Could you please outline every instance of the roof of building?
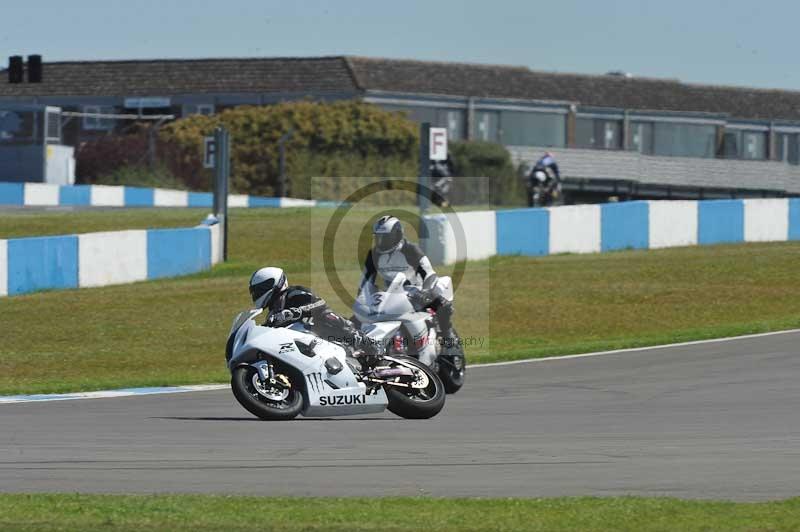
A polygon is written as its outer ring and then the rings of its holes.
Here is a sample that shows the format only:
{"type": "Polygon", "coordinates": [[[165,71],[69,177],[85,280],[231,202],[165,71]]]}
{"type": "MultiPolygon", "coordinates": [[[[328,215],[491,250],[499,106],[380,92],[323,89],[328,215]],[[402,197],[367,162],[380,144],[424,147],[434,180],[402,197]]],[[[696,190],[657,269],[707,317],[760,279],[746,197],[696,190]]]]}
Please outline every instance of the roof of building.
{"type": "Polygon", "coordinates": [[[352,91],[356,88],[343,57],[321,57],[317,58],[254,58],[96,61],[56,62],[43,63],[43,82],[34,84],[29,83],[9,84],[5,69],[0,74],[0,97],[61,96],[167,96],[181,94],[306,92],[329,91],[352,91]]]}
{"type": "Polygon", "coordinates": [[[772,120],[800,120],[800,92],[723,86],[688,84],[675,80],[602,75],[587,75],[534,71],[525,67],[371,58],[347,56],[302,58],[262,58],[45,62],[43,82],[39,84],[9,84],[4,69],[0,74],[0,97],[66,96],[151,96],[214,93],[267,93],[385,91],[390,92],[536,100],[568,101],[588,106],[641,110],[720,113],[743,119],[772,120]]]}
{"type": "Polygon", "coordinates": [[[350,57],[349,62],[360,86],[374,90],[439,94],[458,94],[480,97],[568,101],[590,106],[628,109],[714,113],[721,113],[740,118],[773,120],[777,119],[800,120],[800,92],[721,86],[688,84],[672,79],[659,79],[601,75],[583,75],[534,71],[524,67],[350,57]]]}

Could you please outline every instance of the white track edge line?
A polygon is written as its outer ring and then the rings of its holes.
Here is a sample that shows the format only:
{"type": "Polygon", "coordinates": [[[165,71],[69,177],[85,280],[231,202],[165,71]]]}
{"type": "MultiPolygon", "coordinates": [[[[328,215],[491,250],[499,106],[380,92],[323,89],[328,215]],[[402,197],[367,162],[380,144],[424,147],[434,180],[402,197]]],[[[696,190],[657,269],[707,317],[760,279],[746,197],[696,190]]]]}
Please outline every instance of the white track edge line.
{"type": "Polygon", "coordinates": [[[792,330],[777,331],[730,337],[658,345],[629,348],[598,352],[590,353],[585,353],[547,357],[488,363],[467,365],[468,369],[477,369],[487,367],[503,366],[581,358],[595,357],[600,356],[658,350],[716,343],[725,343],[735,341],[795,333],[800,333],[800,329],[790,329],[792,330]]]}
{"type": "MultiPolygon", "coordinates": [[[[8,404],[59,401],[83,399],[94,399],[182,393],[201,391],[213,391],[229,388],[228,384],[209,384],[205,385],[192,385],[172,387],[98,391],[58,394],[0,396],[0,405],[8,404]]],[[[467,365],[467,369],[478,369],[482,368],[582,358],[637,352],[641,352],[715,343],[721,343],[795,333],[800,333],[800,328],[790,330],[769,332],[725,338],[711,339],[678,343],[597,352],[499,362],[467,365]]]]}
{"type": "Polygon", "coordinates": [[[96,399],[169,394],[220,390],[230,387],[225,384],[208,384],[204,385],[193,385],[166,387],[112,390],[55,394],[20,395],[10,396],[0,396],[0,404],[34,403],[86,399],[96,399]]]}

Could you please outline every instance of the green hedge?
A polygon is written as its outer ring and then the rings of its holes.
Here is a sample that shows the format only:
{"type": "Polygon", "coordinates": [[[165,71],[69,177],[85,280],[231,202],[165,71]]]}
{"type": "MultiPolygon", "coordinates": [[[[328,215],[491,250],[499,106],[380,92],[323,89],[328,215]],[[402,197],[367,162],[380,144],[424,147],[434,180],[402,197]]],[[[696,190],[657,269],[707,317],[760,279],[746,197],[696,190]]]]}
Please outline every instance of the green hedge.
{"type": "Polygon", "coordinates": [[[486,177],[489,183],[466,180],[460,183],[456,177],[454,195],[464,197],[453,197],[453,203],[483,203],[499,205],[524,205],[526,201],[524,182],[520,179],[512,163],[510,154],[506,148],[499,144],[481,141],[462,141],[449,143],[450,155],[453,163],[455,176],[474,177],[486,177]]]}
{"type": "MultiPolygon", "coordinates": [[[[266,106],[241,106],[224,110],[214,116],[194,115],[173,122],[160,129],[156,145],[157,161],[153,169],[146,167],[149,128],[142,126],[127,135],[106,136],[85,144],[78,152],[79,173],[85,182],[172,186],[194,190],[209,190],[213,172],[202,167],[203,138],[210,135],[221,124],[231,132],[231,166],[232,188],[234,192],[268,196],[278,195],[279,186],[279,138],[290,129],[293,133],[286,145],[286,166],[290,196],[320,199],[343,199],[360,187],[385,177],[415,179],[417,175],[419,125],[402,112],[387,111],[375,105],[357,101],[341,101],[333,103],[298,101],[266,106]]],[[[485,142],[450,142],[450,150],[454,165],[453,204],[474,204],[523,205],[525,196],[523,185],[512,165],[510,155],[502,145],[485,142]],[[458,180],[459,176],[488,178],[484,180],[458,180]]],[[[378,204],[415,203],[414,194],[393,192],[373,196],[367,201],[378,204]]]]}
{"type": "Polygon", "coordinates": [[[261,107],[242,106],[226,110],[214,116],[195,115],[174,122],[164,127],[160,134],[161,140],[175,148],[179,156],[172,163],[173,171],[179,175],[203,172],[201,162],[203,137],[211,134],[215,127],[222,125],[230,131],[232,144],[231,163],[232,189],[238,192],[270,196],[277,195],[279,180],[279,138],[290,129],[293,133],[286,145],[287,171],[291,196],[308,197],[311,192],[309,178],[313,176],[413,176],[416,172],[416,161],[418,149],[418,126],[401,113],[386,111],[374,105],[355,101],[328,103],[301,101],[261,107]]]}

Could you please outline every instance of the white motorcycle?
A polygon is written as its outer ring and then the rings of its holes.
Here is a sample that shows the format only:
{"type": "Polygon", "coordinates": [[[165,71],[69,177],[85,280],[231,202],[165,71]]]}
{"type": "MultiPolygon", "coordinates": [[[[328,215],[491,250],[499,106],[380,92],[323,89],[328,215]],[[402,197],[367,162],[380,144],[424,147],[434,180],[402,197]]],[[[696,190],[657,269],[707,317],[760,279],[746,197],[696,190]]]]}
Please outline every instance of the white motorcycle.
{"type": "Polygon", "coordinates": [[[385,291],[378,291],[371,284],[367,284],[358,296],[353,306],[354,318],[362,331],[373,341],[383,345],[389,355],[414,357],[436,371],[443,383],[447,393],[456,393],[464,385],[466,363],[462,345],[459,337],[444,339],[435,312],[431,309],[425,309],[427,297],[442,297],[452,303],[453,291],[451,278],[432,275],[426,279],[421,291],[413,287],[405,287],[406,276],[399,272],[385,291]],[[414,293],[423,297],[414,304],[409,296],[414,293]]]}
{"type": "Polygon", "coordinates": [[[255,320],[264,310],[254,309],[240,313],[234,321],[226,347],[226,361],[232,376],[231,385],[233,393],[239,403],[252,414],[266,420],[289,420],[299,415],[324,417],[376,413],[387,409],[399,416],[410,419],[426,419],[435,416],[444,407],[445,391],[443,384],[434,371],[412,358],[400,356],[381,356],[376,363],[365,368],[341,345],[324,340],[307,330],[301,321],[288,327],[276,328],[258,325],[255,320]]]}

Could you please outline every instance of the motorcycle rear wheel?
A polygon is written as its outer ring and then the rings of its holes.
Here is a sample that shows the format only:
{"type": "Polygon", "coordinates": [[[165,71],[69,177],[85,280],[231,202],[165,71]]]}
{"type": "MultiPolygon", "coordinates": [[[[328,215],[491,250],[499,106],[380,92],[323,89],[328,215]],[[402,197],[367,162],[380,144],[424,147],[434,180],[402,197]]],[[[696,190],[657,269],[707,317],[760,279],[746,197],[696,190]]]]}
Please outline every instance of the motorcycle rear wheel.
{"type": "Polygon", "coordinates": [[[402,360],[410,365],[413,365],[415,369],[424,373],[428,380],[428,385],[422,389],[408,389],[387,385],[383,386],[388,399],[388,408],[392,413],[407,419],[428,419],[438,414],[444,406],[445,400],[445,392],[444,385],[438,375],[428,366],[413,358],[404,356],[400,357],[394,357],[402,360]]]}
{"type": "Polygon", "coordinates": [[[241,366],[234,369],[232,373],[231,386],[233,394],[239,403],[252,414],[264,420],[289,420],[294,418],[301,412],[303,405],[303,396],[298,386],[293,382],[290,375],[286,375],[292,386],[287,391],[285,397],[278,395],[268,397],[269,393],[260,393],[256,386],[255,382],[258,378],[256,369],[251,366],[241,366]]]}
{"type": "Polygon", "coordinates": [[[439,356],[438,361],[438,373],[444,385],[447,394],[453,394],[457,392],[461,389],[465,382],[466,364],[466,360],[459,341],[456,345],[447,348],[447,351],[439,356]],[[457,356],[461,361],[454,360],[457,356]]]}

